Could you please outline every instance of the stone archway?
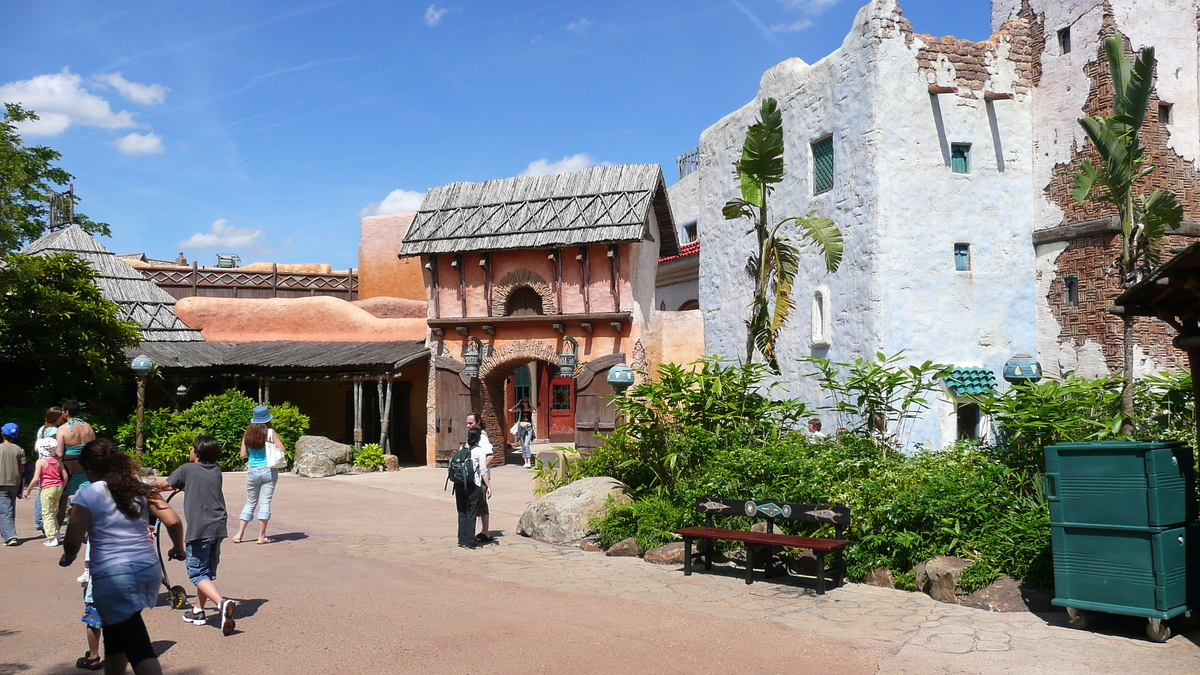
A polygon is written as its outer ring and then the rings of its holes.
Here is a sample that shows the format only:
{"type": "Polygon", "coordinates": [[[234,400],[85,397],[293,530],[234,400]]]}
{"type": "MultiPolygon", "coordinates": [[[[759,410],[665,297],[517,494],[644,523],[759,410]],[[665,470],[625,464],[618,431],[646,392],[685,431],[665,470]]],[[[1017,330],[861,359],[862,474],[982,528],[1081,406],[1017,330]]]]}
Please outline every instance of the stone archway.
{"type": "Polygon", "coordinates": [[[481,394],[481,412],[485,430],[497,451],[493,458],[493,465],[503,464],[506,456],[509,430],[505,428],[503,407],[505,379],[516,367],[535,361],[557,365],[558,353],[554,346],[545,341],[537,340],[521,340],[508,343],[494,350],[483,359],[479,375],[481,394]]]}
{"type": "Polygon", "coordinates": [[[498,282],[492,293],[492,306],[502,312],[507,313],[506,307],[510,296],[515,290],[525,287],[532,289],[542,298],[543,314],[557,314],[557,306],[555,295],[551,286],[543,277],[528,269],[519,269],[508,273],[498,282]]]}

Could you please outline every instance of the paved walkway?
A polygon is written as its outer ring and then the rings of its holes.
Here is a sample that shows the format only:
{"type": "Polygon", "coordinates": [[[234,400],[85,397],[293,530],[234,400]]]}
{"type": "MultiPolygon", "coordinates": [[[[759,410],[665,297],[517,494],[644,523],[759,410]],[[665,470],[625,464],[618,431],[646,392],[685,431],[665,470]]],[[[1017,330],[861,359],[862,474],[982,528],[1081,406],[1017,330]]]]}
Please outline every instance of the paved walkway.
{"type": "MultiPolygon", "coordinates": [[[[453,497],[442,489],[445,470],[421,469],[314,480],[284,476],[278,490],[271,531],[282,540],[267,546],[225,544],[219,585],[226,593],[242,600],[238,634],[222,639],[214,626],[204,630],[181,622],[178,613],[161,607],[147,612],[148,624],[168,672],[340,672],[349,668],[398,672],[637,672],[1008,673],[1200,673],[1200,632],[1191,631],[1158,645],[1144,640],[1142,620],[1111,618],[1095,632],[1064,627],[1065,614],[1002,614],[936,603],[924,595],[852,584],[819,597],[795,584],[757,582],[749,587],[734,570],[683,576],[679,568],[545,544],[515,535],[516,521],[530,499],[531,473],[511,465],[494,471],[493,532],[499,531],[499,544],[472,551],[455,547],[453,497]]],[[[61,570],[52,564],[57,555],[33,542],[0,551],[0,672],[59,672],[83,652],[78,587],[70,584],[79,569],[61,570]]],[[[242,504],[242,474],[226,474],[229,511],[236,513],[242,504]]],[[[168,571],[186,585],[182,565],[173,564],[168,571]]],[[[30,522],[29,504],[23,504],[20,523],[30,522]]]]}

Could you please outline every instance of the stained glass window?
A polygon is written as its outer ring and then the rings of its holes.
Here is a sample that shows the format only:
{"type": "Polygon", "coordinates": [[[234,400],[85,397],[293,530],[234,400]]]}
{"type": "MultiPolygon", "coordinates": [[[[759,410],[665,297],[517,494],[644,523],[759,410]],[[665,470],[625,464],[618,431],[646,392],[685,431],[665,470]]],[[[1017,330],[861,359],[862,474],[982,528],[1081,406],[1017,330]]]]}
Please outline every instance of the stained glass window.
{"type": "Polygon", "coordinates": [[[554,384],[552,387],[552,402],[553,410],[572,410],[571,399],[571,385],[567,384],[554,384]]]}
{"type": "Polygon", "coordinates": [[[832,189],[834,178],[834,154],[832,137],[828,137],[816,143],[812,144],[813,166],[814,194],[821,193],[832,189]]]}

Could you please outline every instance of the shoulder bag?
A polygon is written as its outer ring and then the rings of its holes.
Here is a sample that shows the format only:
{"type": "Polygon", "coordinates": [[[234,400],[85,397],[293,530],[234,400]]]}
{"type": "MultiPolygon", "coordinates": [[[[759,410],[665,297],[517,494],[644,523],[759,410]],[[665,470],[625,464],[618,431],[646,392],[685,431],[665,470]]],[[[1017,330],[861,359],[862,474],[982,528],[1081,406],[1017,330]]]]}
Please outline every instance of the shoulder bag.
{"type": "Polygon", "coordinates": [[[268,468],[277,469],[282,469],[287,467],[287,460],[285,452],[279,445],[275,443],[273,430],[269,429],[267,440],[265,444],[266,461],[268,468]]]}

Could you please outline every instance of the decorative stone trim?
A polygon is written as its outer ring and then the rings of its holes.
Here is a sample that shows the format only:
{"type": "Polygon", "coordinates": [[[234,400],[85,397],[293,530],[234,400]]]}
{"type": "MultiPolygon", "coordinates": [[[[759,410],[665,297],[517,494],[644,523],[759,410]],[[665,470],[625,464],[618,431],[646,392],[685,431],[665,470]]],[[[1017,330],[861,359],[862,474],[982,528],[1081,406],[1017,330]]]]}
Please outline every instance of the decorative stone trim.
{"type": "Polygon", "coordinates": [[[535,291],[542,298],[543,314],[558,314],[555,295],[551,286],[543,277],[534,272],[527,269],[519,269],[508,273],[497,283],[492,294],[493,310],[499,315],[503,316],[507,315],[506,305],[511,293],[522,287],[528,287],[535,291]]]}
{"type": "Polygon", "coordinates": [[[540,340],[521,340],[508,343],[492,351],[482,362],[480,369],[479,378],[485,381],[494,376],[502,374],[507,377],[507,372],[500,373],[496,372],[506,366],[516,366],[518,361],[525,363],[534,360],[556,364],[558,359],[558,353],[552,345],[540,340]]]}
{"type": "Polygon", "coordinates": [[[505,379],[516,366],[533,361],[557,364],[558,354],[553,345],[541,340],[518,340],[493,350],[483,359],[479,375],[482,391],[481,412],[485,431],[495,447],[499,450],[492,461],[498,463],[503,463],[508,441],[508,430],[503,422],[504,418],[503,402],[505,379]]]}

